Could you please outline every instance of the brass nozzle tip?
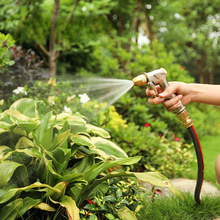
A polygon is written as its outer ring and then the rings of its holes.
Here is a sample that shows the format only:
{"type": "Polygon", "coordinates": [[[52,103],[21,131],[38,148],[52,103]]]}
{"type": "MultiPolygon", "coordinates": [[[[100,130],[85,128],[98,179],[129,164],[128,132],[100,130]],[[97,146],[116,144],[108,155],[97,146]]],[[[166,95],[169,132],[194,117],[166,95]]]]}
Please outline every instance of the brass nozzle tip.
{"type": "Polygon", "coordinates": [[[139,75],[132,80],[135,86],[141,86],[146,84],[147,83],[147,79],[145,75],[144,74],[140,74],[142,75],[139,75]]]}

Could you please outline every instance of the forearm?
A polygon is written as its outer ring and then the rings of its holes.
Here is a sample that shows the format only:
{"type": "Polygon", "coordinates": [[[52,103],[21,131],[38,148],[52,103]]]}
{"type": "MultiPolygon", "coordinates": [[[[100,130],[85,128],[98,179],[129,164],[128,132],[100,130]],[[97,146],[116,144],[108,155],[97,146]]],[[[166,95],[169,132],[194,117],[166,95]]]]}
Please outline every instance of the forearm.
{"type": "Polygon", "coordinates": [[[220,105],[220,85],[199,84],[198,84],[192,83],[193,84],[188,84],[190,90],[190,94],[191,98],[190,102],[195,102],[207,104],[216,105],[220,105]]]}

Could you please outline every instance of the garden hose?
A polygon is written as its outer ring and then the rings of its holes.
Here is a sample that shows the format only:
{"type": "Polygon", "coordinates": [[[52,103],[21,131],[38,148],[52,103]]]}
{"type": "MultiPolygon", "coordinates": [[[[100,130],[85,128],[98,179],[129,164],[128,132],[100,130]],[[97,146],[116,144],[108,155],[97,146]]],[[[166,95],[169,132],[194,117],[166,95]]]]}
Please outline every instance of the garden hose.
{"type": "Polygon", "coordinates": [[[198,137],[196,132],[193,126],[193,125],[188,128],[187,127],[189,134],[190,132],[191,137],[193,141],[196,154],[197,158],[198,171],[197,178],[196,189],[195,187],[194,198],[195,200],[199,205],[200,201],[200,195],[203,181],[204,175],[204,164],[202,151],[198,137]]]}
{"type": "MultiPolygon", "coordinates": [[[[202,187],[204,174],[204,165],[202,151],[198,137],[196,132],[193,126],[193,122],[185,108],[182,103],[181,104],[174,112],[177,116],[178,118],[181,122],[183,127],[187,129],[191,136],[194,146],[196,152],[198,168],[197,180],[194,194],[194,198],[197,204],[200,204],[200,195],[202,187]]],[[[141,86],[146,84],[153,90],[154,90],[155,94],[158,95],[156,87],[156,85],[160,85],[163,91],[164,90],[169,86],[169,85],[166,79],[166,76],[167,72],[164,68],[160,68],[160,69],[150,72],[139,75],[133,79],[133,82],[135,86],[141,86]]],[[[171,96],[166,99],[169,99],[175,97],[175,94],[172,94],[171,96]]]]}

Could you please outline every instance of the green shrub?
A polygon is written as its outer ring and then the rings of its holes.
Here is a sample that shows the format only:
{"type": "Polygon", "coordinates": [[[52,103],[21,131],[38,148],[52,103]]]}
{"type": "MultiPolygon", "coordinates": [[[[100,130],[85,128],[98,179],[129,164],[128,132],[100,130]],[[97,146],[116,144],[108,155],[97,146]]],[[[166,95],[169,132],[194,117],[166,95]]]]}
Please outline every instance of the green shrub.
{"type": "MultiPolygon", "coordinates": [[[[23,98],[16,101],[6,110],[0,114],[0,169],[5,172],[0,172],[0,211],[2,220],[10,219],[11,220],[21,217],[30,218],[33,214],[39,218],[43,219],[47,218],[66,219],[68,214],[69,219],[79,219],[81,214],[79,210],[87,200],[95,198],[98,192],[107,192],[109,187],[106,180],[118,177],[137,178],[155,185],[167,187],[178,196],[181,197],[179,190],[164,176],[156,172],[143,173],[131,172],[122,170],[109,171],[108,169],[123,165],[128,166],[138,162],[141,157],[128,157],[126,153],[114,143],[107,139],[111,137],[108,132],[99,127],[89,124],[85,121],[85,117],[79,114],[64,113],[56,114],[52,111],[48,111],[44,104],[41,100],[36,101],[32,99],[23,98]]],[[[125,205],[123,209],[129,209],[125,205]]]]}
{"type": "MultiPolygon", "coordinates": [[[[115,106],[121,105],[128,112],[124,112],[124,117],[118,113],[115,107],[111,106],[103,111],[103,104],[97,103],[90,101],[84,105],[80,101],[79,97],[71,91],[71,82],[55,82],[53,79],[48,82],[36,82],[36,85],[30,88],[26,87],[27,96],[37,99],[43,99],[44,102],[48,111],[55,110],[58,114],[64,111],[75,112],[80,112],[88,118],[89,123],[102,127],[109,131],[114,142],[119,144],[129,156],[143,156],[139,163],[133,166],[132,170],[157,170],[165,175],[169,177],[179,176],[182,170],[189,168],[193,159],[191,154],[191,150],[180,133],[173,133],[176,131],[169,129],[169,125],[171,113],[166,112],[168,122],[162,121],[158,118],[155,120],[148,107],[143,104],[131,105],[136,101],[140,103],[139,97],[136,99],[129,94],[123,96],[120,103],[115,106]],[[175,138],[179,138],[179,142],[175,141],[175,138]],[[148,124],[148,129],[144,126],[148,124]],[[137,122],[135,125],[133,121],[137,122]],[[176,163],[177,165],[173,168],[176,163]]],[[[18,94],[12,96],[11,100],[16,100],[17,97],[21,98],[25,94],[18,94]]]]}
{"type": "Polygon", "coordinates": [[[2,33],[0,33],[0,68],[1,68],[13,65],[14,63],[14,62],[11,58],[12,52],[11,54],[10,48],[14,45],[14,41],[10,34],[5,35],[2,33]]]}

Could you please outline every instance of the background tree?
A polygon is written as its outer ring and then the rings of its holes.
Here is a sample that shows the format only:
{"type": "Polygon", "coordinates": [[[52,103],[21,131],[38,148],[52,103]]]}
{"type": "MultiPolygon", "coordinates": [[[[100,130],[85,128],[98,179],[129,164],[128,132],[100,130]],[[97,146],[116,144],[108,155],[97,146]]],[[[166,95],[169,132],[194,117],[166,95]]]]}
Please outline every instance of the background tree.
{"type": "Polygon", "coordinates": [[[219,1],[215,0],[211,1],[206,0],[202,1],[195,0],[189,1],[177,0],[179,1],[164,0],[154,9],[154,13],[157,14],[157,18],[154,23],[156,24],[154,27],[158,37],[168,50],[173,52],[180,62],[190,70],[193,74],[198,74],[199,82],[204,83],[214,83],[214,76],[219,66],[220,57],[219,56],[220,49],[219,44],[220,28],[219,15],[220,6],[219,1]]]}

